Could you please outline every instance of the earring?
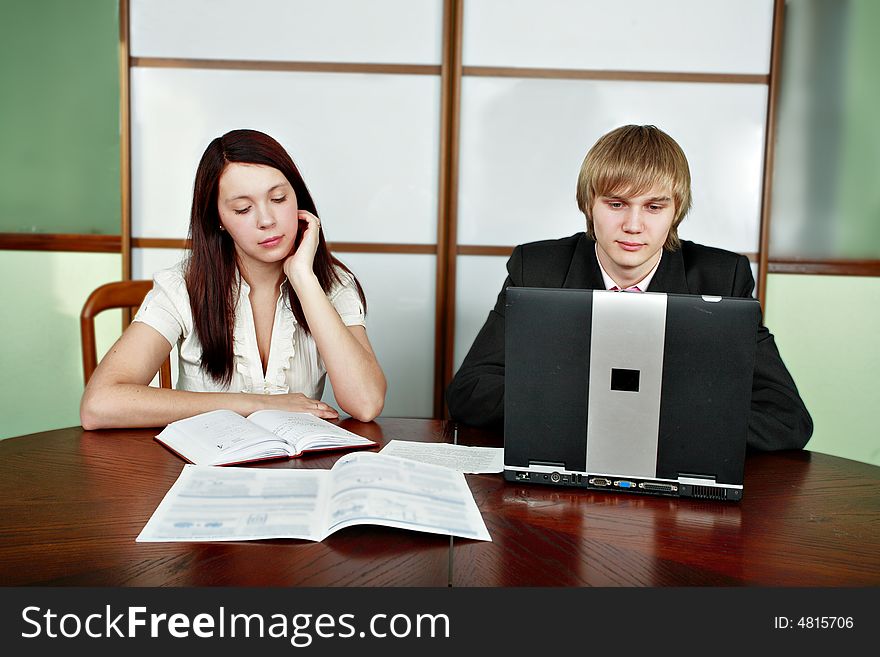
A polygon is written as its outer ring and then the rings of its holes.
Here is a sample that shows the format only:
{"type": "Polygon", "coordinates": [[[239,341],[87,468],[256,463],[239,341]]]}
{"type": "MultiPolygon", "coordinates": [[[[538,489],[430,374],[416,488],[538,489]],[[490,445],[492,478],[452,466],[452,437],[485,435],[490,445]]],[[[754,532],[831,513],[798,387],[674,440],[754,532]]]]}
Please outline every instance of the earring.
{"type": "Polygon", "coordinates": [[[225,232],[225,227],[221,224],[219,227],[219,228],[221,232],[225,232]]]}

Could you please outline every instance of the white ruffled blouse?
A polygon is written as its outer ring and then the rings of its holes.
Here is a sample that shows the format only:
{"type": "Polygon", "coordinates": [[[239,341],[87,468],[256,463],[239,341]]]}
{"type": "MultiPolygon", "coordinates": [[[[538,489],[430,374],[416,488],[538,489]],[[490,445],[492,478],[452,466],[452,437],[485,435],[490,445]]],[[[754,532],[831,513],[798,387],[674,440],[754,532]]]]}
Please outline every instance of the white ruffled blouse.
{"type": "MultiPolygon", "coordinates": [[[[235,365],[230,386],[221,385],[201,369],[202,346],[194,330],[192,314],[181,264],[155,273],[153,288],[147,295],[133,321],[140,321],[154,328],[166,338],[170,344],[178,347],[178,375],[176,389],[209,392],[238,392],[275,394],[299,392],[311,398],[320,399],[323,393],[326,370],[313,338],[300,327],[286,301],[287,280],[279,287],[265,377],[263,373],[249,297],[250,288],[244,279],[240,279],[239,296],[236,306],[233,349],[235,365]]],[[[328,297],[346,326],[365,325],[365,313],[353,279],[347,272],[339,271],[343,283],[330,290],[328,297]]]]}

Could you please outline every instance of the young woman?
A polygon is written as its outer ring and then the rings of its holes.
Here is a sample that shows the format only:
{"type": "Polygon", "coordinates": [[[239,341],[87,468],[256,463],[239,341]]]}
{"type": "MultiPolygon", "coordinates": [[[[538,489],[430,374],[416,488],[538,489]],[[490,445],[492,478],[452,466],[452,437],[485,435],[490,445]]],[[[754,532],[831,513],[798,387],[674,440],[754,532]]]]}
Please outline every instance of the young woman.
{"type": "Polygon", "coordinates": [[[360,285],[348,269],[328,252],[315,205],[295,164],[281,145],[269,136],[253,130],[235,130],[213,140],[203,154],[196,173],[190,225],[191,255],[177,267],[156,273],[153,287],[132,323],[100,363],[85,389],[81,404],[81,421],[84,429],[157,426],[214,409],[230,409],[245,415],[264,408],[303,412],[330,419],[338,417],[337,411],[320,401],[326,374],[330,377],[336,400],[343,411],[364,422],[373,419],[382,411],[387,384],[364,328],[365,299],[360,285]],[[148,385],[174,345],[180,347],[177,390],[153,388],[148,385]]]}

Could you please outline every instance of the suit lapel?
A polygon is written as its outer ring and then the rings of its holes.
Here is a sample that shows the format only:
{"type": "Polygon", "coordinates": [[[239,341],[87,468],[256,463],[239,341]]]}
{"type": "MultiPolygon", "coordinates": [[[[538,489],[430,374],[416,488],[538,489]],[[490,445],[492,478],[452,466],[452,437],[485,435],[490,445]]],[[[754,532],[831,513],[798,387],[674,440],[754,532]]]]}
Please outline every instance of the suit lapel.
{"type": "Polygon", "coordinates": [[[688,294],[689,290],[686,278],[682,249],[672,252],[664,251],[658,268],[648,287],[648,292],[663,292],[677,294],[688,294]]]}
{"type": "Polygon", "coordinates": [[[595,252],[595,243],[582,233],[574,251],[569,269],[562,285],[563,288],[582,289],[605,289],[595,252]]]}

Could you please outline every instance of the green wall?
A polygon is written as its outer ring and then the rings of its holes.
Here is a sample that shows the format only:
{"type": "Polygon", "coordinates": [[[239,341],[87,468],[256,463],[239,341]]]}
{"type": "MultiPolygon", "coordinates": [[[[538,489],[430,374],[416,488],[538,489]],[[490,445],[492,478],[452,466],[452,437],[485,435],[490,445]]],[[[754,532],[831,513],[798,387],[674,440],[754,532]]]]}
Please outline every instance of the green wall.
{"type": "MultiPolygon", "coordinates": [[[[117,0],[0,0],[0,199],[0,232],[120,234],[120,215],[118,9],[117,0]]],[[[83,387],[78,315],[89,292],[102,283],[121,278],[121,255],[113,254],[4,251],[0,253],[0,275],[5,283],[0,290],[0,334],[3,340],[0,350],[0,438],[79,424],[78,407],[83,387]]],[[[121,329],[121,312],[102,313],[97,322],[99,350],[106,349],[121,329]]]]}
{"type": "Polygon", "coordinates": [[[880,76],[876,70],[880,57],[880,3],[876,0],[786,0],[781,76],[779,89],[772,202],[771,257],[880,259],[880,185],[876,184],[880,162],[880,123],[876,120],[880,98],[880,76]]]}
{"type": "Polygon", "coordinates": [[[837,238],[840,245],[840,253],[850,256],[880,258],[880,187],[877,183],[880,172],[880,123],[877,118],[880,101],[880,76],[877,66],[880,61],[880,40],[877,35],[880,28],[880,3],[875,0],[851,0],[851,18],[845,74],[846,88],[842,111],[842,146],[839,191],[842,220],[839,224],[837,238]]]}
{"type": "Polygon", "coordinates": [[[877,377],[880,367],[880,279],[869,277],[808,276],[803,275],[769,275],[768,279],[766,323],[775,336],[781,353],[814,420],[814,434],[807,447],[811,450],[880,465],[880,421],[877,416],[880,394],[877,377]]]}
{"type": "MultiPolygon", "coordinates": [[[[3,375],[0,379],[0,438],[64,427],[79,425],[79,403],[83,389],[79,314],[89,293],[103,283],[120,279],[121,255],[115,254],[29,252],[4,251],[0,253],[0,280],[7,282],[0,289],[0,306],[5,310],[0,317],[0,335],[4,336],[0,354],[3,375]]],[[[98,354],[103,354],[121,332],[121,310],[103,312],[96,320],[98,354]]]]}
{"type": "Polygon", "coordinates": [[[117,0],[0,0],[0,173],[0,198],[4,199],[0,213],[0,232],[120,234],[118,10],[117,0]]]}

